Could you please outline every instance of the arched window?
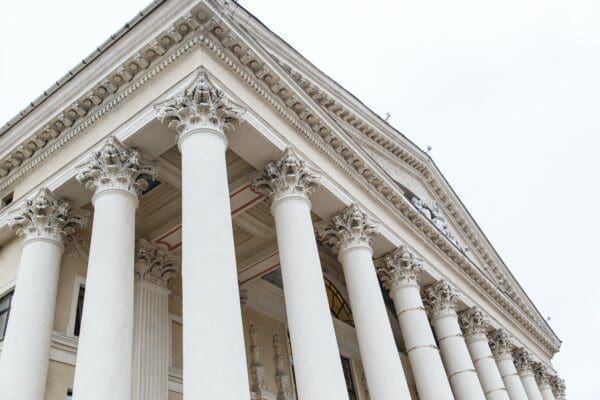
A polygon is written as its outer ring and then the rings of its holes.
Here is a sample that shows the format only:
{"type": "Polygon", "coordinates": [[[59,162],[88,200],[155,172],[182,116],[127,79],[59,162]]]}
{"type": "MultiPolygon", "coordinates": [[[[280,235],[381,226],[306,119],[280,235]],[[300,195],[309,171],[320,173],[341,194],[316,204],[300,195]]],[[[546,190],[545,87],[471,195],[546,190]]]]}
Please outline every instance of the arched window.
{"type": "Polygon", "coordinates": [[[354,323],[352,318],[352,314],[349,306],[337,288],[325,277],[325,284],[329,305],[330,310],[333,316],[342,321],[354,327],[354,323]]]}

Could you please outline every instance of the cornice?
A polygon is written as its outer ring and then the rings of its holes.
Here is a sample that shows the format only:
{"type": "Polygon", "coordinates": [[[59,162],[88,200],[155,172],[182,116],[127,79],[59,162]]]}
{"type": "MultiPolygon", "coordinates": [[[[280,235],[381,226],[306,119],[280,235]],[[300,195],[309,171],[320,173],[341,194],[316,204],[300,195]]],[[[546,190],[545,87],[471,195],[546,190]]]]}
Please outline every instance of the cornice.
{"type": "MultiPolygon", "coordinates": [[[[322,105],[279,64],[275,62],[265,49],[242,29],[235,33],[226,28],[238,25],[220,10],[218,1],[205,1],[216,15],[193,14],[178,19],[175,24],[165,25],[166,29],[151,39],[140,53],[112,71],[94,88],[96,96],[104,89],[99,103],[92,106],[82,115],[72,120],[69,128],[61,131],[30,155],[16,147],[7,158],[0,160],[0,167],[8,161],[12,166],[6,176],[0,179],[0,194],[47,158],[119,105],[134,95],[159,74],[199,44],[209,51],[271,106],[303,136],[348,175],[379,204],[401,219],[412,223],[424,238],[429,238],[458,268],[461,273],[473,281],[551,353],[558,351],[560,344],[557,338],[540,327],[533,312],[515,302],[499,289],[475,265],[405,198],[402,192],[368,156],[358,145],[352,142],[338,122],[322,110],[322,105]],[[23,158],[15,165],[9,160],[18,154],[23,158]],[[131,79],[121,75],[123,68],[129,69],[131,79]],[[190,28],[186,34],[180,30],[182,24],[190,28]],[[130,63],[142,68],[133,73],[130,63]],[[170,38],[170,44],[161,42],[166,37],[170,38]],[[122,77],[117,83],[116,76],[122,77]]],[[[438,196],[446,191],[432,176],[432,171],[419,159],[387,138],[377,129],[372,128],[366,135],[420,173],[435,189],[438,196]]],[[[73,110],[78,116],[76,107],[70,106],[48,121],[48,126],[57,128],[56,122],[69,117],[73,110]]],[[[348,121],[355,127],[369,127],[365,121],[336,113],[338,117],[348,121]]],[[[27,145],[49,130],[42,130],[27,138],[21,145],[27,145]]],[[[448,209],[448,195],[441,202],[448,209]]]]}

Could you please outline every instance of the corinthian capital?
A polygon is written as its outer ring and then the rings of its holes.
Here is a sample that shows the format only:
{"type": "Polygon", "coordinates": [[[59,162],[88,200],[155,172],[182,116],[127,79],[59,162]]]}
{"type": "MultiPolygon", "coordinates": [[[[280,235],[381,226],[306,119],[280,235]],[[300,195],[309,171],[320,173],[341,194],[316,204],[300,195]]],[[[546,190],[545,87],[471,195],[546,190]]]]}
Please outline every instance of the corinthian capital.
{"type": "Polygon", "coordinates": [[[456,307],[457,297],[456,290],[444,279],[443,279],[425,288],[425,299],[427,304],[431,309],[432,318],[436,318],[445,315],[456,313],[455,305],[456,307]]]}
{"type": "Polygon", "coordinates": [[[145,161],[137,149],[126,147],[114,137],[110,137],[104,143],[100,149],[92,152],[87,161],[79,166],[76,179],[88,189],[97,193],[107,189],[122,190],[138,195],[147,187],[147,180],[156,178],[157,168],[154,162],[145,161]]]}
{"type": "Polygon", "coordinates": [[[514,364],[519,374],[524,373],[532,372],[533,368],[533,362],[531,356],[529,352],[523,348],[517,348],[513,350],[514,364]]]}
{"type": "Polygon", "coordinates": [[[177,273],[178,269],[172,256],[159,250],[144,239],[140,239],[137,244],[136,249],[136,275],[143,279],[164,287],[168,286],[177,273]]]}
{"type": "Polygon", "coordinates": [[[67,200],[57,198],[49,189],[42,188],[33,198],[26,200],[24,205],[12,215],[9,221],[9,226],[16,231],[17,235],[21,236],[26,240],[43,239],[57,242],[64,246],[67,239],[75,233],[75,227],[84,227],[87,223],[87,214],[82,211],[73,211],[71,207],[71,203],[67,200]]]}
{"type": "Polygon", "coordinates": [[[413,284],[414,285],[418,284],[420,278],[420,274],[422,270],[422,261],[414,256],[406,247],[402,246],[397,249],[385,255],[377,260],[376,265],[377,272],[383,285],[387,290],[391,291],[405,285],[413,284]]]}
{"type": "Polygon", "coordinates": [[[325,222],[317,224],[317,229],[322,239],[328,244],[333,247],[334,251],[341,252],[347,249],[358,247],[366,247],[370,248],[370,244],[376,231],[376,227],[370,217],[357,204],[353,204],[333,216],[330,222],[325,222]]]}
{"type": "Polygon", "coordinates": [[[183,90],[168,100],[155,104],[154,107],[157,112],[157,119],[162,123],[181,134],[196,129],[209,128],[222,133],[227,129],[231,129],[242,121],[244,112],[243,108],[232,100],[222,91],[216,88],[209,79],[206,71],[202,66],[198,71],[197,75],[193,82],[183,90]]]}
{"type": "Polygon", "coordinates": [[[509,336],[504,329],[497,329],[488,333],[488,338],[491,350],[495,358],[501,359],[504,358],[512,357],[511,351],[512,353],[513,346],[509,336]]]}
{"type": "Polygon", "coordinates": [[[566,389],[565,380],[560,378],[558,375],[554,375],[549,378],[552,391],[556,399],[557,400],[564,400],[566,395],[566,389]]]}
{"type": "Polygon", "coordinates": [[[548,373],[547,367],[543,364],[539,362],[535,362],[532,366],[533,368],[535,379],[538,385],[541,388],[548,386],[550,386],[549,383],[549,379],[550,377],[548,373]]]}
{"type": "Polygon", "coordinates": [[[314,191],[317,187],[320,181],[321,175],[318,171],[310,166],[306,160],[300,158],[292,148],[288,147],[279,158],[268,163],[264,170],[257,176],[252,185],[253,190],[264,194],[274,201],[274,202],[283,198],[296,196],[307,199],[314,191]]]}
{"type": "Polygon", "coordinates": [[[473,307],[460,313],[459,320],[460,325],[466,340],[468,342],[481,339],[487,339],[486,332],[488,326],[488,322],[484,316],[483,312],[477,307],[473,307]]]}

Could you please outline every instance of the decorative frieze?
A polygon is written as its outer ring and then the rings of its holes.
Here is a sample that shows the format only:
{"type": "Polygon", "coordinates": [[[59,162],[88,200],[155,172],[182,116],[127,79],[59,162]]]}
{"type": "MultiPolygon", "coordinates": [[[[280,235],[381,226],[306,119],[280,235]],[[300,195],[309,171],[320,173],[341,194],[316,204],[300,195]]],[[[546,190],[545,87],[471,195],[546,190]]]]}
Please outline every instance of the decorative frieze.
{"type": "Polygon", "coordinates": [[[424,299],[431,312],[432,320],[446,315],[456,315],[456,303],[458,299],[456,289],[450,285],[448,281],[443,279],[433,284],[428,286],[424,289],[425,299],[424,299]]]}
{"type": "Polygon", "coordinates": [[[148,180],[155,179],[158,173],[156,163],[145,160],[137,149],[126,147],[114,137],[109,137],[103,144],[100,149],[93,152],[86,162],[78,166],[77,180],[88,189],[97,193],[104,190],[124,190],[139,196],[147,186],[148,180]]]}
{"type": "Polygon", "coordinates": [[[468,343],[473,341],[482,339],[487,340],[486,333],[488,326],[488,322],[483,313],[478,307],[473,307],[460,313],[459,318],[459,322],[466,341],[468,343]]]}
{"type": "Polygon", "coordinates": [[[513,350],[514,364],[519,374],[532,373],[533,371],[533,362],[530,353],[526,349],[522,348],[517,348],[513,350]]]}
{"type": "Polygon", "coordinates": [[[462,245],[451,231],[447,223],[441,208],[437,202],[433,201],[430,205],[416,196],[411,199],[413,206],[429,219],[438,230],[444,235],[460,250],[465,253],[469,250],[468,246],[462,245]]]}
{"type": "Polygon", "coordinates": [[[285,368],[286,360],[285,355],[279,336],[273,331],[272,341],[274,350],[275,368],[275,376],[278,390],[277,393],[277,400],[293,400],[291,389],[290,379],[286,372],[286,366],[285,368]]]}
{"type": "Polygon", "coordinates": [[[175,259],[171,255],[160,250],[144,239],[140,239],[137,244],[136,249],[136,275],[139,279],[143,279],[164,287],[168,287],[178,272],[178,267],[176,266],[175,259]]]}
{"type": "Polygon", "coordinates": [[[288,147],[278,159],[269,162],[254,180],[252,186],[253,190],[262,193],[267,196],[274,202],[287,197],[301,197],[307,199],[316,189],[320,183],[321,173],[309,165],[307,161],[299,157],[293,148],[288,147]]]}
{"type": "Polygon", "coordinates": [[[357,204],[353,204],[333,216],[329,222],[322,222],[317,224],[316,227],[322,240],[333,248],[337,252],[356,247],[370,247],[373,237],[376,232],[376,226],[370,217],[357,204]]]}
{"type": "Polygon", "coordinates": [[[65,245],[67,239],[74,235],[76,228],[86,226],[88,213],[72,210],[71,203],[67,200],[57,198],[49,189],[42,188],[34,197],[25,201],[21,208],[12,215],[9,221],[9,225],[18,235],[23,237],[25,241],[37,239],[50,240],[60,243],[61,245],[65,245]]]}
{"type": "Polygon", "coordinates": [[[422,268],[422,260],[418,259],[408,248],[402,246],[397,249],[385,255],[377,260],[376,265],[377,272],[383,285],[388,291],[392,291],[404,285],[418,285],[422,268]]]}
{"type": "Polygon", "coordinates": [[[222,133],[241,123],[245,110],[231,99],[227,94],[214,86],[210,80],[204,67],[200,67],[192,83],[172,98],[154,105],[159,121],[180,134],[197,129],[204,129],[209,128],[222,133]]]}
{"type": "Polygon", "coordinates": [[[506,358],[512,358],[512,351],[514,347],[508,334],[504,329],[498,329],[488,332],[488,337],[490,348],[495,358],[499,359],[506,358]]]}

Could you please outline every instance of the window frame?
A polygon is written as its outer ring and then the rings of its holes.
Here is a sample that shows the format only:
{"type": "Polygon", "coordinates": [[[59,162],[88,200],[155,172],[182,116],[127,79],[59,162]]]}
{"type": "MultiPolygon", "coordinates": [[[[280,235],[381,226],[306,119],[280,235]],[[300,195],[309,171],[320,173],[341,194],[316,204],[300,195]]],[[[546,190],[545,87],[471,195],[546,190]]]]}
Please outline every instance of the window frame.
{"type": "Polygon", "coordinates": [[[66,334],[73,336],[75,336],[75,329],[77,317],[77,310],[78,306],[80,289],[83,288],[85,289],[86,278],[79,275],[75,275],[71,297],[69,316],[66,329],[66,334]]]}

